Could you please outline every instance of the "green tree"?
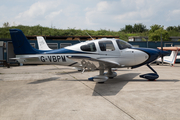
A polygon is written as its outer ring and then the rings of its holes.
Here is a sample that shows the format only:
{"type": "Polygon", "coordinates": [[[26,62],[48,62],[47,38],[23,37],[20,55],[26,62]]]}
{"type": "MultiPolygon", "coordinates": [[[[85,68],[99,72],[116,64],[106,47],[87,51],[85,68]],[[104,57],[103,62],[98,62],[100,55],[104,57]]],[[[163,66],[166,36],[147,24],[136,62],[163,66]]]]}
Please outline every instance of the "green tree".
{"type": "Polygon", "coordinates": [[[3,27],[5,28],[10,27],[10,26],[9,22],[5,22],[4,24],[3,22],[3,27]]]}
{"type": "Polygon", "coordinates": [[[160,25],[155,24],[155,25],[150,26],[151,30],[150,28],[149,32],[152,33],[161,28],[163,29],[165,27],[160,25]]]}
{"type": "Polygon", "coordinates": [[[178,25],[177,28],[180,33],[180,25],[178,25]]]}
{"type": "Polygon", "coordinates": [[[161,39],[161,33],[162,35],[162,40],[165,41],[169,41],[169,35],[167,31],[162,28],[160,28],[154,31],[155,32],[150,32],[149,35],[149,41],[160,41],[161,39]]]}
{"type": "Polygon", "coordinates": [[[141,23],[137,24],[134,24],[133,31],[137,33],[141,33],[147,31],[146,26],[141,23]]]}
{"type": "Polygon", "coordinates": [[[170,26],[166,28],[167,32],[168,30],[169,36],[180,36],[180,26],[170,26]]]}
{"type": "Polygon", "coordinates": [[[170,26],[166,28],[167,31],[171,31],[175,29],[173,28],[176,26],[170,26]]]}
{"type": "Polygon", "coordinates": [[[147,31],[146,26],[141,23],[138,24],[134,24],[134,26],[130,25],[125,25],[125,28],[121,29],[122,32],[129,33],[135,33],[133,32],[138,33],[146,32],[147,31]]]}
{"type": "Polygon", "coordinates": [[[125,32],[128,33],[132,33],[133,31],[133,26],[131,25],[126,25],[125,28],[125,32]]]}
{"type": "Polygon", "coordinates": [[[175,27],[177,26],[170,26],[166,28],[167,31],[171,31],[180,32],[180,26],[175,27]]]}

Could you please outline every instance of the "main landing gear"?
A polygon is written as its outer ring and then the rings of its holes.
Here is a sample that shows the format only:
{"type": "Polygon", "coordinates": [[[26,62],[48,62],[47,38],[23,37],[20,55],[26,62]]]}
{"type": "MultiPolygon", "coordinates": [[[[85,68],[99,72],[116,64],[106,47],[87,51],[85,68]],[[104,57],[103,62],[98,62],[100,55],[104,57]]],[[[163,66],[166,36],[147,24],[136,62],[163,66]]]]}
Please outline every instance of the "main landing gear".
{"type": "Polygon", "coordinates": [[[155,73],[149,73],[141,75],[139,76],[142,78],[148,79],[150,81],[155,81],[158,77],[159,79],[159,76],[155,70],[148,64],[146,65],[155,73]]]}
{"type": "Polygon", "coordinates": [[[99,63],[99,75],[95,76],[91,78],[88,79],[91,80],[92,80],[99,83],[103,83],[109,79],[107,78],[112,79],[117,76],[117,73],[112,71],[112,69],[110,68],[108,68],[108,72],[104,73],[105,68],[104,65],[105,64],[99,63]]]}
{"type": "MultiPolygon", "coordinates": [[[[95,76],[91,78],[88,79],[99,83],[103,83],[109,79],[112,79],[117,76],[117,73],[112,71],[112,69],[110,68],[108,68],[108,72],[104,73],[105,68],[104,65],[105,64],[99,63],[99,75],[95,76]]],[[[149,73],[141,75],[139,76],[142,78],[148,79],[150,81],[155,81],[158,77],[159,79],[159,76],[155,70],[148,64],[147,63],[147,67],[148,67],[155,73],[149,73]]]]}

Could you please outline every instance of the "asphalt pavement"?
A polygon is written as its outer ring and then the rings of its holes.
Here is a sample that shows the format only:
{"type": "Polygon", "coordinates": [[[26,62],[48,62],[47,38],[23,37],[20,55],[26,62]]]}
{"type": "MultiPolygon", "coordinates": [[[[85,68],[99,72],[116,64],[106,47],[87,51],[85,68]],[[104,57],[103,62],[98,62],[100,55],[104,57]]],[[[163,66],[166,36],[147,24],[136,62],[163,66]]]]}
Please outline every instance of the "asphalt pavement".
{"type": "Polygon", "coordinates": [[[103,84],[100,84],[92,81],[88,81],[88,78],[98,75],[99,71],[85,71],[82,75],[82,73],[70,67],[54,65],[44,65],[22,66],[16,66],[9,68],[0,67],[0,120],[51,120],[49,119],[56,120],[180,120],[180,64],[176,64],[173,68],[166,64],[164,66],[160,65],[158,66],[154,64],[152,66],[158,73],[160,77],[155,81],[150,81],[140,78],[139,75],[152,72],[146,65],[135,69],[120,68],[116,71],[118,75],[115,79],[110,79],[103,84]]]}

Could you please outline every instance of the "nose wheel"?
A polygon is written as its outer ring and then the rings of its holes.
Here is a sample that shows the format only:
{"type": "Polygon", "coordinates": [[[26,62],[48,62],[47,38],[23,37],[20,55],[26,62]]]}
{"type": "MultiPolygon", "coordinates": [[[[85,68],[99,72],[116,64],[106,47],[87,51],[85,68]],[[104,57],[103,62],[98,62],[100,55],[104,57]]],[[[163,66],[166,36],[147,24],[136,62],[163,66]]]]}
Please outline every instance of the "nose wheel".
{"type": "Polygon", "coordinates": [[[139,77],[147,79],[150,81],[155,81],[158,77],[159,79],[159,76],[155,70],[148,64],[146,65],[155,73],[149,73],[141,75],[139,77]]]}

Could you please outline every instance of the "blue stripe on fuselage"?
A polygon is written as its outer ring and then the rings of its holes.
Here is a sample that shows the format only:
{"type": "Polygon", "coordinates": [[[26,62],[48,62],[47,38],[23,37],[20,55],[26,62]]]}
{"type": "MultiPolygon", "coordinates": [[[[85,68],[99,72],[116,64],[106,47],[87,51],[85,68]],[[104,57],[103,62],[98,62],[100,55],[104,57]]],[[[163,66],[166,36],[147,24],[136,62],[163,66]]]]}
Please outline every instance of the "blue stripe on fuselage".
{"type": "Polygon", "coordinates": [[[47,54],[74,54],[81,53],[85,53],[88,54],[85,52],[83,52],[71,50],[63,48],[60,49],[52,50],[45,52],[47,54]]]}

